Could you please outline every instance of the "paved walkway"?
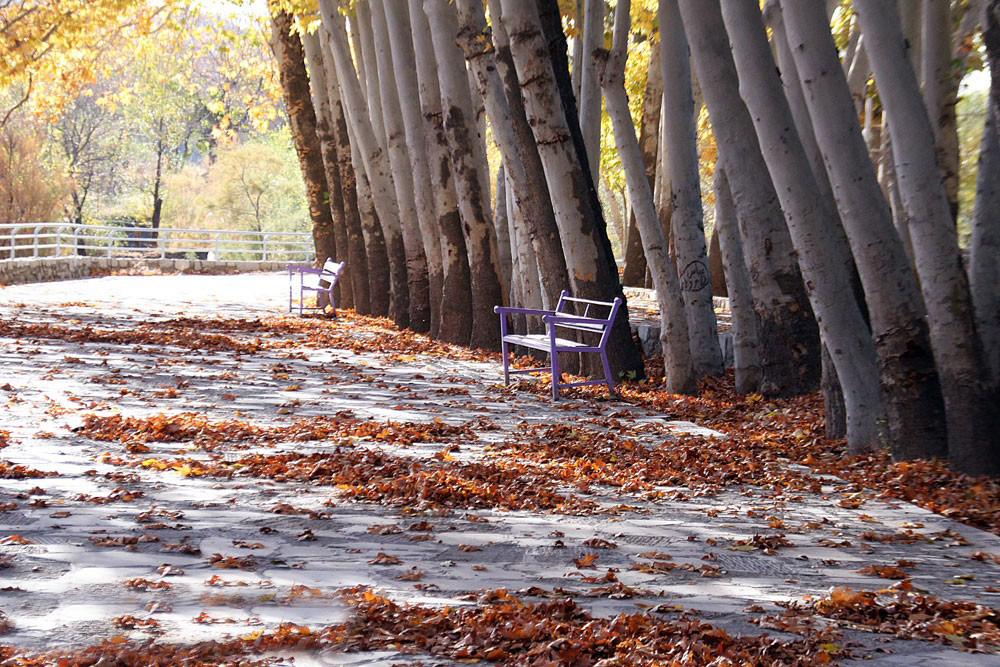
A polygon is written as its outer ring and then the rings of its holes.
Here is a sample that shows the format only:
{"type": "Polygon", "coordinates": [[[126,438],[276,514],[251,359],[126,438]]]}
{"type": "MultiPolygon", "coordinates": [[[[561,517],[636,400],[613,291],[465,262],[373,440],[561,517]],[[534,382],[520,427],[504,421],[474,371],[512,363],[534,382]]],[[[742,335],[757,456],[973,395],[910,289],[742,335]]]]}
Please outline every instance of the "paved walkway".
{"type": "MultiPolygon", "coordinates": [[[[353,349],[320,348],[296,330],[267,324],[283,310],[287,287],[280,274],[116,277],[0,289],[0,391],[0,429],[11,433],[0,459],[58,476],[0,480],[0,604],[13,626],[0,638],[6,644],[33,649],[64,648],[159,633],[159,642],[182,642],[241,635],[289,621],[314,627],[341,621],[350,613],[334,593],[351,586],[371,586],[394,600],[424,605],[474,606],[476,591],[503,588],[526,595],[562,589],[598,617],[660,605],[689,610],[732,633],[760,633],[748,605],[776,615],[782,603],[822,594],[835,585],[874,590],[892,582],[856,573],[863,566],[914,560],[913,584],[945,599],[962,598],[1000,607],[1000,566],[970,559],[974,551],[1000,553],[1000,538],[904,503],[869,500],[860,509],[841,502],[842,482],[825,478],[821,493],[782,497],[760,488],[728,488],[713,496],[684,499],[683,489],[662,488],[661,499],[609,487],[560,490],[600,511],[471,508],[467,511],[422,510],[411,502],[370,504],[346,498],[343,487],[313,484],[321,469],[303,481],[205,476],[156,463],[185,460],[223,466],[258,454],[361,452],[402,460],[489,464],[504,443],[537,440],[551,423],[608,435],[619,420],[640,445],[656,447],[684,432],[712,432],[616,401],[549,401],[545,392],[501,391],[499,363],[375,350],[379,338],[370,331],[352,333],[348,318],[336,323],[353,349]],[[338,415],[344,420],[391,420],[396,433],[413,424],[449,424],[432,443],[361,430],[357,436],[295,442],[223,435],[208,444],[178,435],[174,442],[139,442],[135,430],[109,442],[80,434],[115,415],[143,418],[197,412],[222,432],[243,423],[263,428],[287,428],[308,417],[338,415]],[[756,535],[774,534],[774,526],[808,526],[770,554],[748,542],[756,535]],[[937,538],[905,544],[859,542],[861,533],[894,533],[902,529],[937,538]],[[616,596],[602,577],[610,567],[630,593],[616,596]],[[230,319],[259,320],[253,327],[235,328],[230,319]],[[231,344],[212,347],[210,335],[225,336],[231,344]]],[[[858,655],[878,649],[869,664],[1000,665],[1000,657],[968,654],[933,644],[854,632],[858,655]]],[[[423,658],[385,651],[360,654],[297,655],[295,665],[390,665],[423,658]]]]}

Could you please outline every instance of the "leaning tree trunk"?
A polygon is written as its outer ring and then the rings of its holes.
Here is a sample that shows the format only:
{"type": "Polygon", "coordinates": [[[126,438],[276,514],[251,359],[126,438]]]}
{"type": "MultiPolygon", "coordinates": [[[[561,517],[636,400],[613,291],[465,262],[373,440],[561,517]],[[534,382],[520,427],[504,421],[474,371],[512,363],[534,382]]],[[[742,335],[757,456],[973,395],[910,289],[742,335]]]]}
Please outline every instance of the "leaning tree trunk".
{"type": "MultiPolygon", "coordinates": [[[[539,161],[533,141],[519,141],[515,127],[519,121],[530,136],[530,128],[525,120],[519,90],[514,90],[519,108],[511,110],[500,74],[512,75],[509,66],[498,64],[497,53],[490,39],[481,2],[477,0],[458,0],[456,4],[460,19],[459,43],[476,78],[480,93],[484,99],[494,138],[500,151],[505,173],[510,183],[514,202],[519,213],[518,218],[527,225],[526,233],[534,246],[536,238],[540,253],[548,253],[551,273],[544,273],[546,302],[554,308],[558,295],[566,286],[568,281],[562,249],[558,242],[558,233],[550,201],[544,199],[548,192],[529,176],[522,154],[529,160],[539,161]],[[535,152],[534,156],[527,154],[529,150],[535,152]]],[[[531,266],[534,262],[528,256],[520,256],[519,263],[523,266],[531,266]]],[[[506,45],[506,34],[501,34],[502,26],[497,26],[498,41],[506,45]]],[[[529,247],[522,245],[520,251],[525,252],[529,247]]]]}
{"type": "Polygon", "coordinates": [[[457,15],[454,7],[447,4],[446,0],[427,0],[424,5],[430,27],[430,33],[438,68],[445,131],[451,152],[451,163],[466,240],[472,279],[472,307],[473,313],[472,346],[491,350],[500,348],[499,329],[493,307],[505,303],[495,238],[490,217],[489,192],[483,190],[476,158],[475,142],[479,141],[474,117],[464,60],[455,40],[458,33],[457,15]]]}
{"type": "Polygon", "coordinates": [[[425,138],[434,207],[440,240],[443,277],[440,334],[443,340],[468,346],[472,337],[473,316],[470,267],[451,167],[447,136],[445,132],[436,62],[427,19],[420,0],[409,0],[409,12],[417,74],[420,110],[424,120],[426,134],[425,138]]]}
{"type": "MultiPolygon", "coordinates": [[[[656,174],[660,119],[663,96],[662,69],[660,59],[661,49],[653,45],[650,49],[646,82],[643,93],[639,131],[639,142],[643,155],[643,162],[650,185],[653,187],[656,174]]],[[[622,276],[623,285],[634,287],[644,287],[647,267],[633,212],[631,212],[628,223],[626,237],[623,241],[624,266],[622,276]]]]}
{"type": "Polygon", "coordinates": [[[922,49],[920,65],[920,76],[925,106],[933,128],[937,160],[943,178],[953,222],[957,221],[959,202],[959,152],[957,124],[951,132],[950,121],[955,120],[954,109],[949,110],[947,105],[955,103],[950,94],[952,87],[957,88],[957,81],[953,84],[952,14],[950,0],[922,0],[921,32],[922,49]]]}
{"type": "MultiPolygon", "coordinates": [[[[616,273],[612,275],[610,262],[600,237],[591,195],[594,194],[570,131],[537,10],[531,0],[502,0],[502,20],[510,38],[511,51],[523,89],[526,115],[532,128],[545,171],[545,175],[564,246],[572,290],[579,297],[608,301],[621,294],[616,273]]],[[[614,372],[634,371],[641,376],[642,364],[628,325],[627,308],[621,308],[608,345],[609,356],[614,372]]]]}
{"type": "Polygon", "coordinates": [[[594,60],[594,51],[604,48],[604,21],[605,5],[604,0],[584,0],[583,28],[581,46],[581,59],[573,64],[574,69],[580,68],[580,84],[578,100],[579,122],[587,157],[589,169],[595,183],[597,184],[600,164],[602,105],[599,77],[594,60]]]}
{"type": "Polygon", "coordinates": [[[761,390],[765,395],[784,396],[798,394],[815,389],[820,379],[820,348],[817,326],[809,305],[789,234],[757,140],[752,121],[740,97],[737,74],[732,58],[718,1],[680,0],[679,4],[685,30],[693,53],[695,66],[719,150],[719,155],[728,176],[740,224],[745,260],[752,283],[752,292],[759,323],[759,349],[762,371],[761,390]]]}
{"type": "Polygon", "coordinates": [[[886,395],[894,457],[905,458],[944,456],[946,443],[943,406],[919,290],[876,177],[858,122],[857,115],[820,0],[781,2],[787,38],[809,109],[816,139],[822,153],[842,223],[846,229],[866,297],[880,368],[880,378],[886,395]]]}
{"type": "Polygon", "coordinates": [[[871,38],[868,44],[875,78],[893,137],[893,152],[900,195],[908,215],[915,262],[926,307],[934,355],[943,390],[948,421],[948,461],[954,469],[971,474],[1000,474],[1000,440],[989,445],[983,438],[983,433],[994,433],[1000,425],[1000,407],[997,403],[997,389],[987,377],[980,342],[976,334],[974,312],[967,276],[963,268],[950,208],[936,157],[932,130],[914,72],[906,57],[906,47],[895,6],[871,0],[855,0],[863,32],[871,38]]]}
{"type": "Polygon", "coordinates": [[[614,40],[612,50],[604,62],[600,80],[613,130],[617,150],[621,159],[646,257],[651,271],[660,311],[661,337],[668,393],[695,394],[697,387],[692,348],[689,341],[688,322],[685,317],[685,303],[674,265],[667,253],[667,244],[658,220],[640,146],[635,133],[625,88],[625,70],[630,22],[630,0],[618,0],[615,11],[614,40]]]}
{"type": "MultiPolygon", "coordinates": [[[[384,5],[397,88],[411,169],[413,173],[414,195],[417,217],[428,269],[430,308],[430,333],[433,338],[440,338],[441,314],[443,299],[443,272],[441,234],[437,222],[425,133],[425,124],[420,106],[412,102],[419,99],[419,87],[411,25],[408,13],[393,6],[384,5]]],[[[386,0],[373,0],[384,4],[386,0]]]]}
{"type": "MultiPolygon", "coordinates": [[[[377,264],[370,257],[374,252],[369,252],[358,207],[356,177],[351,158],[351,152],[343,109],[336,80],[330,80],[329,73],[333,71],[333,62],[324,53],[324,61],[327,65],[327,76],[328,93],[331,103],[331,129],[333,136],[344,204],[345,222],[347,227],[349,260],[353,265],[351,276],[356,311],[361,314],[371,314],[372,266],[377,264]]],[[[383,275],[378,278],[380,289],[388,290],[388,273],[383,242],[381,257],[383,275]]]]}
{"type": "Polygon", "coordinates": [[[391,178],[388,160],[375,135],[348,46],[344,20],[333,0],[320,0],[322,19],[332,54],[348,121],[352,127],[352,144],[356,144],[371,190],[373,203],[384,235],[390,266],[390,276],[392,287],[390,315],[398,327],[409,326],[409,304],[407,260],[395,191],[391,178]]]}
{"type": "Polygon", "coordinates": [[[526,118],[520,84],[511,54],[509,38],[501,19],[500,0],[487,0],[493,21],[492,31],[496,52],[496,66],[503,83],[517,156],[525,173],[525,177],[531,188],[525,203],[528,207],[520,216],[535,256],[534,264],[539,267],[543,308],[554,309],[562,290],[570,284],[561,240],[545,178],[544,170],[532,130],[526,118]]]}
{"type": "MultiPolygon", "coordinates": [[[[407,68],[396,66],[390,44],[383,0],[370,0],[370,9],[381,92],[383,118],[386,134],[386,145],[399,211],[407,264],[409,303],[409,328],[420,333],[429,333],[438,316],[439,298],[437,294],[431,295],[427,253],[439,254],[419,219],[414,186],[414,170],[411,161],[401,107],[401,99],[409,106],[410,98],[402,97],[396,81],[396,70],[412,73],[412,58],[407,64],[407,68]]],[[[394,46],[405,48],[404,43],[397,42],[394,46]]],[[[426,196],[426,189],[421,194],[426,196]]]]}
{"type": "MultiPolygon", "coordinates": [[[[318,33],[314,32],[303,36],[302,41],[310,82],[313,104],[316,116],[316,134],[319,142],[329,196],[328,202],[333,222],[335,246],[339,251],[340,259],[348,259],[348,237],[341,176],[337,156],[337,149],[331,126],[332,113],[318,33]]],[[[340,308],[355,308],[352,282],[354,270],[352,261],[348,261],[341,276],[334,289],[336,302],[340,308]]]]}
{"type": "Polygon", "coordinates": [[[715,217],[730,303],[734,356],[734,371],[736,391],[743,394],[756,392],[759,386],[761,375],[758,347],[757,325],[752,296],[750,278],[744,261],[736,212],[726,175],[721,163],[717,163],[714,177],[715,217]]]}
{"type": "Polygon", "coordinates": [[[800,139],[773,60],[760,10],[744,0],[720,0],[740,79],[740,91],[747,105],[763,150],[763,156],[779,197],[804,280],[811,286],[809,296],[825,344],[830,353],[843,391],[847,414],[847,436],[849,452],[856,453],[879,448],[884,442],[883,424],[886,417],[879,386],[878,362],[870,333],[853,293],[850,274],[844,268],[849,265],[850,251],[845,240],[834,231],[837,221],[822,204],[822,194],[812,174],[809,159],[800,139]]]}
{"type": "Polygon", "coordinates": [[[364,93],[375,138],[379,146],[385,149],[387,141],[382,112],[382,88],[379,81],[379,71],[371,22],[370,6],[364,2],[356,2],[355,12],[350,21],[352,40],[357,61],[358,76],[366,84],[361,88],[364,93]]]}
{"type": "MultiPolygon", "coordinates": [[[[585,232],[593,235],[601,267],[601,281],[607,281],[606,294],[622,298],[625,307],[613,324],[607,352],[613,368],[619,367],[631,377],[642,379],[644,371],[640,350],[633,340],[627,314],[627,301],[621,287],[617,267],[597,191],[595,175],[591,173],[580,127],[568,64],[566,35],[563,30],[558,0],[535,0],[538,23],[549,57],[555,88],[563,113],[562,117],[581,170],[580,194],[584,205],[585,232]]],[[[584,362],[589,362],[591,371],[597,373],[599,364],[595,355],[585,355],[584,362]]]]}
{"type": "Polygon", "coordinates": [[[992,381],[1000,384],[1000,132],[997,127],[1000,122],[1000,0],[991,0],[987,7],[983,33],[991,76],[986,122],[980,149],[977,177],[975,207],[970,245],[970,281],[977,317],[977,323],[992,381]]]}
{"type": "Polygon", "coordinates": [[[333,221],[327,200],[328,192],[323,162],[316,131],[316,117],[311,100],[309,83],[302,44],[294,28],[294,19],[289,13],[272,8],[272,43],[279,67],[280,76],[289,123],[303,178],[305,184],[317,265],[321,266],[326,259],[337,257],[333,221]]]}
{"type": "Polygon", "coordinates": [[[659,0],[658,16],[661,35],[660,43],[664,93],[663,106],[666,153],[670,178],[670,194],[672,206],[671,227],[681,288],[684,301],[692,359],[697,377],[722,375],[723,364],[712,297],[712,284],[708,265],[701,194],[695,111],[692,92],[689,49],[676,0],[659,0]]]}
{"type": "Polygon", "coordinates": [[[345,114],[334,62],[328,40],[320,39],[332,116],[331,127],[335,141],[343,194],[351,260],[355,265],[353,289],[358,313],[384,316],[388,314],[390,286],[388,259],[383,235],[376,217],[360,160],[355,161],[353,156],[356,150],[350,139],[350,131],[345,114]]]}

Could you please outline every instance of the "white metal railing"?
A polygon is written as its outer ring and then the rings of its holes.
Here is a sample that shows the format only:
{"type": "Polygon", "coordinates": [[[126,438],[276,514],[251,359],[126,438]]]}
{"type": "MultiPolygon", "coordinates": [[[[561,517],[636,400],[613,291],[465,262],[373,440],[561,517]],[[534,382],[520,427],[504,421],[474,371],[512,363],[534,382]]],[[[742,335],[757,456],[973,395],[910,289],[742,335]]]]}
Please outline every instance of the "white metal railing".
{"type": "Polygon", "coordinates": [[[312,236],[307,232],[210,230],[106,225],[87,225],[64,223],[20,223],[16,224],[0,224],[0,260],[19,258],[64,256],[123,257],[173,259],[244,260],[257,261],[310,261],[314,255],[312,236]]]}

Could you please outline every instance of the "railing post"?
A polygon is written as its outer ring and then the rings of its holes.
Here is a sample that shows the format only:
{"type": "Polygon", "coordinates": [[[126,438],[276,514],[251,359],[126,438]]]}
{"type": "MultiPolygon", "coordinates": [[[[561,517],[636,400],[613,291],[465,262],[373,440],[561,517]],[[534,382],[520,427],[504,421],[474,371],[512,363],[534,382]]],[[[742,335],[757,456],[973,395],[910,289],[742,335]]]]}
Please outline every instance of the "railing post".
{"type": "Polygon", "coordinates": [[[11,249],[10,250],[10,258],[13,259],[16,257],[17,237],[18,232],[20,228],[19,226],[14,226],[11,231],[10,238],[11,249]]]}
{"type": "Polygon", "coordinates": [[[259,232],[262,236],[262,261],[267,263],[268,259],[268,244],[269,236],[267,232],[259,232]]]}
{"type": "Polygon", "coordinates": [[[221,242],[221,232],[216,232],[214,236],[214,260],[218,262],[221,258],[221,252],[220,248],[221,242]]]}

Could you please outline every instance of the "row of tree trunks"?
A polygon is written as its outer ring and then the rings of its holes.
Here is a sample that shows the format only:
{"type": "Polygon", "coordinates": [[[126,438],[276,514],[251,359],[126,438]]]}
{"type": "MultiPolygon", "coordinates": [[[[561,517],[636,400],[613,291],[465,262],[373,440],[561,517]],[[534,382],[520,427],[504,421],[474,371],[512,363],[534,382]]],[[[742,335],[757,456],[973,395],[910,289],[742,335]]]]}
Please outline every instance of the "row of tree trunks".
{"type": "Polygon", "coordinates": [[[762,394],[778,396],[793,395],[817,388],[821,369],[818,331],[805,291],[794,250],[779,204],[778,198],[764,162],[751,118],[740,96],[738,79],[718,1],[702,3],[698,0],[679,0],[679,6],[705,102],[719,148],[719,156],[730,182],[740,227],[745,261],[750,279],[758,326],[762,394]]]}
{"type": "Polygon", "coordinates": [[[958,470],[1000,474],[1000,447],[983,447],[982,434],[994,432],[1000,423],[1000,407],[997,403],[996,387],[988,379],[976,330],[970,290],[958,246],[949,201],[937,162],[932,129],[921,96],[919,83],[906,57],[906,43],[895,6],[871,0],[855,0],[862,31],[869,36],[868,47],[880,98],[890,119],[897,182],[909,222],[915,262],[927,311],[930,333],[948,417],[948,454],[951,464],[958,470]]]}
{"type": "Polygon", "coordinates": [[[685,317],[685,305],[675,268],[667,253],[667,244],[654,207],[653,195],[630,114],[625,86],[625,70],[630,22],[630,0],[619,0],[615,10],[613,49],[605,60],[601,81],[608,112],[612,122],[616,146],[624,168],[638,228],[652,275],[659,305],[661,326],[660,337],[663,351],[668,392],[677,393],[693,393],[696,389],[696,378],[689,336],[689,322],[685,317]]]}
{"type": "Polygon", "coordinates": [[[333,220],[329,204],[324,166],[317,136],[316,117],[312,102],[302,43],[294,31],[294,17],[286,12],[279,10],[272,12],[272,47],[278,60],[283,93],[296,150],[307,187],[306,193],[316,254],[316,261],[320,266],[327,258],[336,257],[336,250],[333,220]]]}

